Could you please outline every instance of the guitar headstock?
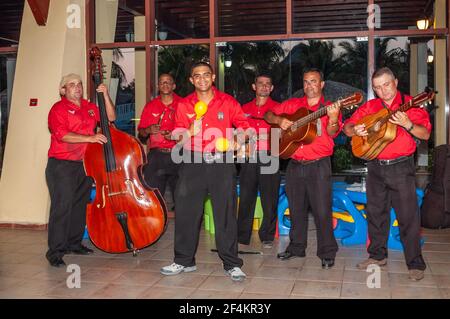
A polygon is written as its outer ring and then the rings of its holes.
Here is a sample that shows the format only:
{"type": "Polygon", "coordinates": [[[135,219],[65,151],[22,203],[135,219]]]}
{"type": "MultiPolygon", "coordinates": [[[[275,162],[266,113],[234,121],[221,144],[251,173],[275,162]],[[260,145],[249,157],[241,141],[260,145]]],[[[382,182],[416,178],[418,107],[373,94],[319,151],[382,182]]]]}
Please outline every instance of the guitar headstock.
{"type": "Polygon", "coordinates": [[[101,52],[102,52],[98,47],[94,47],[92,48],[91,48],[89,53],[91,64],[91,69],[90,67],[93,79],[94,77],[94,82],[98,85],[102,82],[103,76],[103,62],[101,52]]]}
{"type": "Polygon", "coordinates": [[[358,92],[355,92],[355,93],[345,98],[341,99],[338,100],[337,103],[341,108],[350,109],[352,109],[358,106],[358,104],[362,102],[363,101],[363,97],[362,93],[358,92]]]}
{"type": "Polygon", "coordinates": [[[411,101],[410,100],[411,106],[412,107],[418,107],[423,108],[425,105],[433,103],[431,101],[433,100],[437,92],[427,88],[425,91],[413,97],[411,101]]]}

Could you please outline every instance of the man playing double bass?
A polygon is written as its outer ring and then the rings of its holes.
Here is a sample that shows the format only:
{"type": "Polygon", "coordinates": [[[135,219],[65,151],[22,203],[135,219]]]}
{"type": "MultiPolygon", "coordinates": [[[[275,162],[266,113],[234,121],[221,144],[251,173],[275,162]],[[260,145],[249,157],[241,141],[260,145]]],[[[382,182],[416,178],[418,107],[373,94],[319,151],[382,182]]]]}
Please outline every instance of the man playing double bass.
{"type": "MultiPolygon", "coordinates": [[[[286,171],[286,191],[290,208],[291,225],[290,234],[290,243],[284,252],[278,254],[278,258],[286,260],[296,257],[304,257],[307,245],[308,225],[308,214],[310,206],[317,228],[317,255],[321,260],[323,269],[328,269],[334,266],[335,257],[338,247],[333,232],[331,208],[332,193],[331,168],[331,162],[330,157],[333,152],[333,138],[339,133],[341,124],[339,107],[334,105],[327,108],[327,115],[318,119],[318,133],[311,144],[301,144],[292,156],[286,171]]],[[[326,105],[322,92],[324,86],[323,75],[320,70],[312,68],[304,71],[303,76],[303,87],[305,96],[301,98],[292,98],[275,107],[264,116],[267,122],[276,124],[285,130],[292,126],[293,122],[279,114],[293,114],[301,108],[306,108],[311,111],[315,111],[326,105]]]]}
{"type": "MultiPolygon", "coordinates": [[[[391,206],[395,209],[400,231],[400,237],[403,244],[406,263],[409,270],[409,278],[416,281],[423,279],[426,266],[421,252],[420,241],[420,220],[415,188],[415,165],[413,155],[416,149],[416,144],[413,137],[425,140],[430,139],[431,125],[428,114],[425,110],[418,108],[412,108],[404,112],[400,111],[394,114],[389,121],[397,126],[395,139],[385,147],[377,157],[367,163],[368,173],[366,188],[367,192],[367,204],[366,208],[370,243],[368,247],[369,258],[357,265],[358,268],[366,270],[369,265],[374,265],[382,266],[386,265],[388,252],[387,245],[390,226],[390,210],[391,206]]],[[[368,133],[364,124],[355,125],[361,118],[376,113],[384,108],[394,111],[398,109],[400,105],[411,100],[411,96],[406,96],[397,90],[398,81],[390,69],[385,67],[374,72],[372,76],[372,86],[378,98],[372,99],[360,107],[345,123],[344,132],[347,136],[367,136],[368,133]]]]}
{"type": "MultiPolygon", "coordinates": [[[[88,143],[98,143],[102,144],[108,142],[103,134],[96,133],[95,129],[100,118],[98,107],[83,98],[83,88],[80,76],[75,74],[69,74],[62,77],[59,88],[62,99],[53,105],[48,116],[48,125],[51,135],[51,143],[48,153],[48,163],[46,169],[46,179],[51,199],[51,203],[48,230],[48,249],[46,256],[51,266],[58,267],[65,265],[62,257],[66,254],[89,254],[94,252],[81,244],[86,224],[86,208],[92,186],[92,179],[86,176],[83,164],[83,159],[88,143]]],[[[96,91],[104,94],[107,114],[109,121],[115,121],[115,109],[105,85],[101,84],[96,91]]]]}

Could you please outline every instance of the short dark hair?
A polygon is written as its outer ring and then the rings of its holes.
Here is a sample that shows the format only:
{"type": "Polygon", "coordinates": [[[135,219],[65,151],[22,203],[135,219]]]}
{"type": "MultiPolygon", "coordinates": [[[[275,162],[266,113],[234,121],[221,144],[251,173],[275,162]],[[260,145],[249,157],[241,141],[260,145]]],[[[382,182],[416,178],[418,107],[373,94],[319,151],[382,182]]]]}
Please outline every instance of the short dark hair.
{"type": "Polygon", "coordinates": [[[377,69],[372,75],[371,80],[372,80],[386,74],[390,75],[393,79],[396,79],[396,77],[390,68],[386,67],[384,67],[377,69]]]}
{"type": "Polygon", "coordinates": [[[320,69],[312,67],[308,67],[303,70],[302,78],[302,80],[304,76],[307,72],[308,73],[314,72],[319,74],[320,76],[320,80],[323,81],[324,81],[324,75],[322,71],[320,69]]]}
{"type": "Polygon", "coordinates": [[[271,75],[267,72],[259,72],[261,73],[257,73],[254,79],[254,83],[256,84],[258,78],[260,77],[264,77],[270,79],[270,80],[273,84],[273,80],[271,75]]]}
{"type": "Polygon", "coordinates": [[[163,76],[169,76],[171,78],[174,83],[175,81],[174,76],[170,73],[161,73],[160,75],[159,73],[158,80],[163,76]]]}
{"type": "Polygon", "coordinates": [[[212,74],[213,73],[214,73],[212,66],[208,63],[203,61],[198,61],[200,62],[195,62],[191,67],[190,71],[190,75],[192,75],[193,70],[197,67],[201,66],[205,66],[209,68],[212,74]]]}

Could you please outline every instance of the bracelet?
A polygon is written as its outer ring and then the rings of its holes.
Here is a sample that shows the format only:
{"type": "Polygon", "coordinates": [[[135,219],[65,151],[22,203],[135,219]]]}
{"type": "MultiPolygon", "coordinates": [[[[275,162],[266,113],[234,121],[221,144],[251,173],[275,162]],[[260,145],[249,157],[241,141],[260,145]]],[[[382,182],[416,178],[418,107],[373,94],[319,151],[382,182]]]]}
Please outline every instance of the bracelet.
{"type": "Polygon", "coordinates": [[[414,127],[414,123],[412,123],[410,128],[406,130],[409,132],[411,132],[412,131],[414,127]]]}
{"type": "Polygon", "coordinates": [[[338,123],[340,122],[336,122],[334,123],[328,122],[328,125],[332,127],[338,126],[338,123]]]}

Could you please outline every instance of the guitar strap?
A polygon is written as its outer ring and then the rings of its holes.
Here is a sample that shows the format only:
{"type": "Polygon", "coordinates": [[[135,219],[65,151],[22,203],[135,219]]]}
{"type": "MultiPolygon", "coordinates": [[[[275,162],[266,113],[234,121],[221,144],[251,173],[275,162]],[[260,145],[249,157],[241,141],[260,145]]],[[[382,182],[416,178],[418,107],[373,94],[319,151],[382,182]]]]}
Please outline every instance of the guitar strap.
{"type": "MultiPolygon", "coordinates": [[[[405,102],[405,98],[403,93],[401,92],[400,91],[401,99],[401,104],[402,106],[405,102]]],[[[385,102],[383,101],[385,100],[381,100],[382,104],[384,108],[389,109],[389,108],[385,102]]]]}

